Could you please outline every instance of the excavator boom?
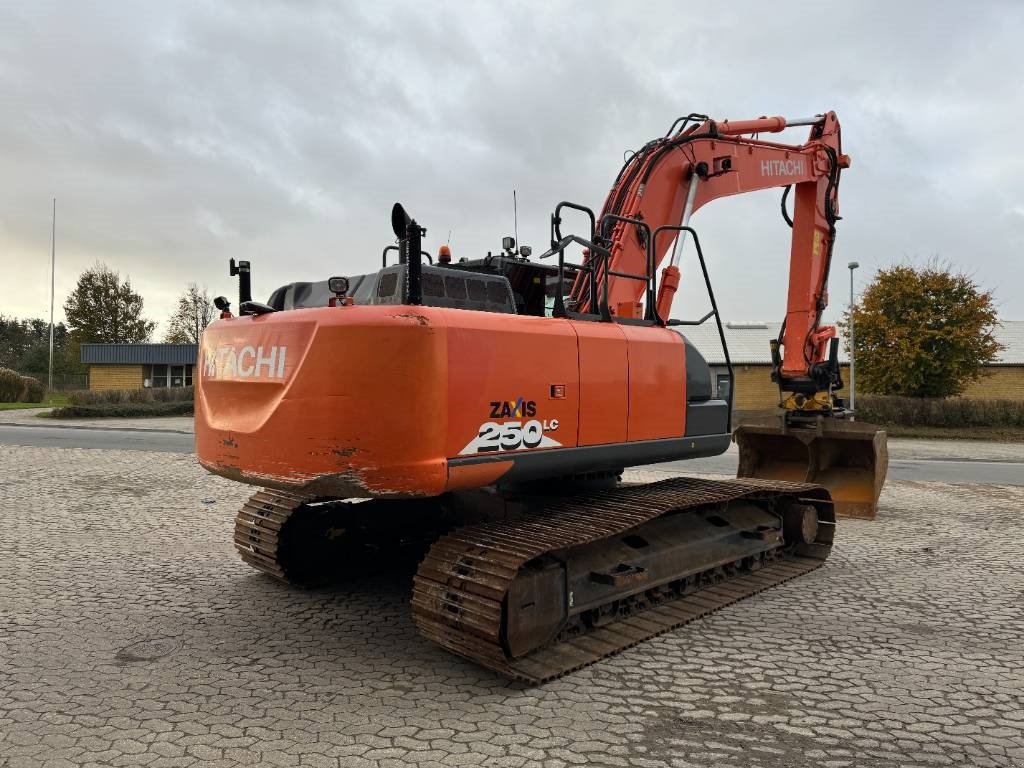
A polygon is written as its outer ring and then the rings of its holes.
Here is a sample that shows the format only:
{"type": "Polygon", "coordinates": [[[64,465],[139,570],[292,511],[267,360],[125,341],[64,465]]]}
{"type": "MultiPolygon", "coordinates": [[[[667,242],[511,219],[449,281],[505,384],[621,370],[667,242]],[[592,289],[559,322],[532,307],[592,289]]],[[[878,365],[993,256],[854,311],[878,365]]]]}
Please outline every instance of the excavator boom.
{"type": "MultiPolygon", "coordinates": [[[[827,281],[838,213],[839,170],[850,165],[849,157],[841,153],[840,126],[834,112],[791,122],[779,117],[731,122],[698,118],[688,128],[686,122],[671,135],[646,145],[626,163],[608,196],[598,220],[612,223],[607,235],[609,281],[608,300],[612,314],[617,314],[641,301],[643,292],[639,282],[615,277],[615,273],[643,273],[650,257],[644,231],[633,222],[645,222],[651,231],[663,225],[689,224],[691,214],[718,198],[773,188],[794,188],[794,208],[785,322],[779,342],[784,351],[780,371],[783,381],[797,385],[811,376],[811,366],[825,362],[834,328],[818,326],[827,301],[827,281]],[[774,132],[798,125],[810,125],[810,136],[804,144],[790,145],[743,135],[774,132]]],[[[651,245],[655,267],[668,258],[670,263],[663,274],[656,308],[662,321],[669,318],[686,236],[685,230],[676,237],[663,236],[651,245]]],[[[577,280],[575,290],[584,307],[588,300],[579,296],[585,283],[577,280]]]]}
{"type": "MultiPolygon", "coordinates": [[[[645,145],[626,162],[606,200],[598,221],[602,223],[597,241],[608,253],[603,260],[592,250],[587,257],[597,274],[596,287],[605,294],[610,315],[650,316],[667,323],[680,277],[679,266],[692,214],[717,198],[771,188],[785,188],[781,210],[792,230],[786,312],[778,340],[772,345],[773,379],[779,386],[782,412],[737,428],[741,476],[812,481],[828,486],[841,514],[874,517],[887,463],[884,432],[871,425],[856,423],[835,394],[841,387],[835,326],[820,325],[828,300],[827,286],[839,214],[838,191],[841,170],[850,166],[850,158],[842,153],[840,125],[834,112],[808,118],[765,117],[741,121],[717,121],[693,114],[676,122],[666,136],[645,145]],[[666,260],[653,310],[642,307],[643,285],[621,276],[655,268],[666,260]],[[810,126],[806,142],[795,145],[761,139],[759,135],[775,133],[794,126],[810,126]],[[794,197],[792,218],[785,209],[790,190],[794,197]]],[[[573,284],[576,304],[586,310],[594,303],[582,276],[573,284]]]]}

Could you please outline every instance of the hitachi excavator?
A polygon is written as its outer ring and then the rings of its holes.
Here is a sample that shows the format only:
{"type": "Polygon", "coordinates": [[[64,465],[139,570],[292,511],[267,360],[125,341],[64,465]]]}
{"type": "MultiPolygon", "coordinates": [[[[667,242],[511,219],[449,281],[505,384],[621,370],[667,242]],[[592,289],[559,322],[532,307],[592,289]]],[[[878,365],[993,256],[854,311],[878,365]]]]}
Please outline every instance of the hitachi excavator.
{"type": "Polygon", "coordinates": [[[559,203],[551,219],[551,248],[537,259],[508,237],[499,253],[454,262],[443,247],[436,263],[422,249],[425,229],[396,203],[391,215],[396,244],[385,247],[378,272],[283,285],[264,303],[252,300],[249,262],[230,265],[239,278],[239,313],[220,296],[221,317],[202,334],[196,401],[196,448],[201,465],[217,475],[261,487],[236,516],[235,544],[248,565],[291,584],[310,585],[387,564],[395,552],[419,552],[411,599],[414,622],[425,638],[507,677],[534,684],[554,678],[819,566],[832,548],[836,512],[872,516],[885,473],[885,433],[853,420],[836,393],[841,387],[834,327],[820,325],[836,231],[840,172],[851,162],[841,151],[839,122],[832,112],[808,118],[720,121],[691,113],[626,159],[599,214],[575,203],[559,203]],[[679,330],[712,319],[726,343],[700,240],[689,224],[692,213],[718,197],[783,187],[783,215],[792,228],[787,309],[780,336],[771,346],[781,405],[778,417],[739,429],[740,477],[728,480],[673,478],[650,483],[622,483],[626,467],[722,454],[732,440],[732,390],[717,392],[707,363],[679,330]],[[689,241],[699,263],[712,310],[699,321],[671,319],[681,257],[689,241]],[[794,146],[758,137],[794,126],[809,126],[808,141],[794,146]],[[562,215],[570,210],[584,229],[564,234],[562,215]],[[792,217],[785,199],[793,189],[792,217]]]}

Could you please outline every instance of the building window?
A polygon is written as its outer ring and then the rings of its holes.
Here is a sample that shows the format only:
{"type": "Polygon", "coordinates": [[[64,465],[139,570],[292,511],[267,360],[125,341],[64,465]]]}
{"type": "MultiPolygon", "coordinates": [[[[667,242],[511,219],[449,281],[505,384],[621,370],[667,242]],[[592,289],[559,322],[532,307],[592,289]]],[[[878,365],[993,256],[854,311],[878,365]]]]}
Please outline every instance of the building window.
{"type": "Polygon", "coordinates": [[[152,365],[150,373],[150,386],[154,388],[167,388],[167,370],[168,366],[164,365],[152,365]]]}
{"type": "Polygon", "coordinates": [[[193,365],[151,365],[149,373],[149,386],[157,388],[191,387],[192,383],[193,365]]]}

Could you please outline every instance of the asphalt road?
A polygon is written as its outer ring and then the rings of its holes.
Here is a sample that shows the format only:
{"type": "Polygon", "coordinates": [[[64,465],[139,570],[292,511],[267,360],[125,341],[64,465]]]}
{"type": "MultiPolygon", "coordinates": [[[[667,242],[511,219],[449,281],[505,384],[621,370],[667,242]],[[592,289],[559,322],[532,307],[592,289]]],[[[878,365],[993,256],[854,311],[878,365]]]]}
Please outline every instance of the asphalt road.
{"type": "MultiPolygon", "coordinates": [[[[980,460],[958,457],[889,458],[887,479],[926,482],[971,483],[999,485],[1024,485],[1024,460],[980,460]]],[[[734,475],[737,468],[738,456],[734,451],[719,456],[694,460],[670,462],[651,466],[650,469],[663,469],[678,472],[716,473],[734,475]]]]}
{"type": "MultiPolygon", "coordinates": [[[[0,424],[0,445],[15,445],[37,447],[85,448],[190,453],[194,451],[194,439],[192,434],[179,431],[137,428],[128,429],[92,428],[86,426],[14,425],[0,424]]],[[[981,460],[956,456],[933,455],[913,458],[890,458],[888,473],[889,479],[927,482],[972,483],[1002,485],[1024,485],[1024,459],[981,460]]],[[[683,473],[736,474],[737,454],[731,451],[718,457],[651,465],[651,469],[664,469],[683,473]]]]}
{"type": "Polygon", "coordinates": [[[37,447],[85,448],[115,450],[154,451],[160,452],[189,453],[194,452],[194,438],[192,434],[177,431],[157,430],[93,428],[63,425],[59,426],[16,425],[0,424],[0,445],[13,445],[37,447]]]}

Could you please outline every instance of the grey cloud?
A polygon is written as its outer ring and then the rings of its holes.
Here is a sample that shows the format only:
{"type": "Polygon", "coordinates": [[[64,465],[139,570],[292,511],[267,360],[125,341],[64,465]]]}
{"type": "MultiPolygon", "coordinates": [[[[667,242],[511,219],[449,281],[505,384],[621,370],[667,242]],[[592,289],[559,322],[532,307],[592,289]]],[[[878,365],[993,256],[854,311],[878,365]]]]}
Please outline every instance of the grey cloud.
{"type": "MultiPolygon", "coordinates": [[[[100,258],[134,279],[153,318],[163,322],[187,281],[228,292],[227,257],[251,257],[261,292],[287,281],[372,270],[389,238],[389,205],[400,198],[427,227],[434,247],[452,230],[456,255],[478,255],[496,247],[512,227],[511,189],[519,190],[521,239],[543,246],[550,208],[562,198],[600,205],[626,151],[661,133],[677,115],[696,110],[730,118],[837,110],[854,165],[843,177],[840,233],[832,286],[835,315],[846,294],[846,261],[856,259],[869,270],[908,257],[941,254],[995,289],[1006,318],[1023,317],[1024,183],[1013,141],[1024,107],[1017,93],[1024,71],[1019,51],[1024,12],[1013,3],[864,3],[833,6],[749,2],[697,7],[665,2],[631,6],[609,3],[74,3],[38,2],[0,7],[0,256],[8,283],[0,287],[0,313],[39,316],[48,304],[49,198],[58,196],[58,306],[80,270],[100,258]]],[[[779,216],[775,192],[717,202],[696,216],[725,315],[745,319],[776,319],[783,313],[789,234],[779,216]]],[[[704,301],[693,263],[684,266],[683,315],[700,314],[704,301]]]]}

